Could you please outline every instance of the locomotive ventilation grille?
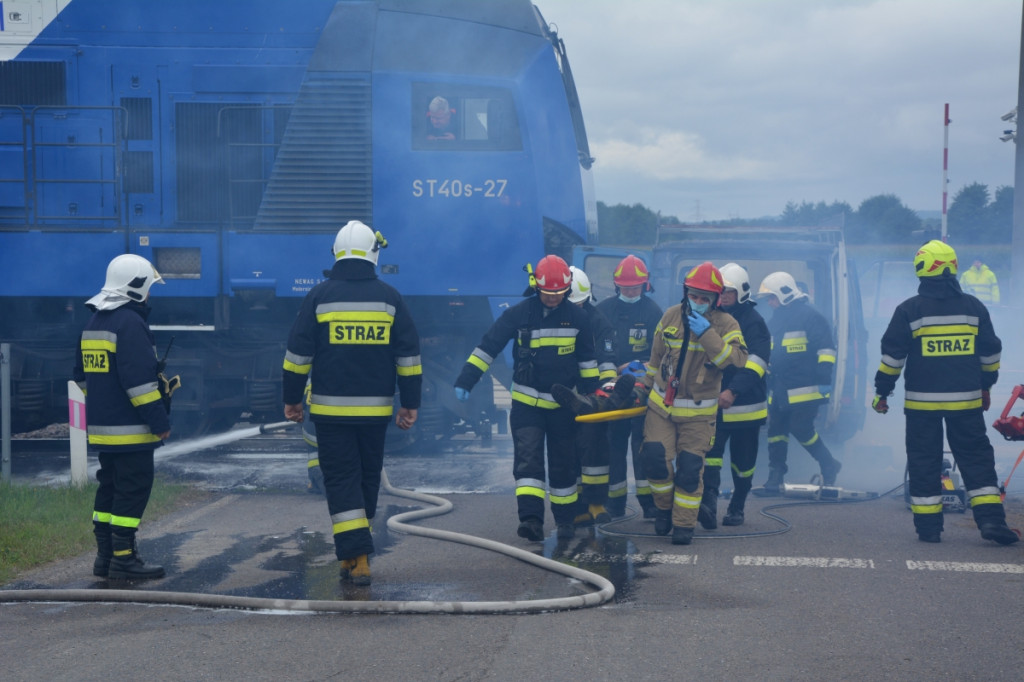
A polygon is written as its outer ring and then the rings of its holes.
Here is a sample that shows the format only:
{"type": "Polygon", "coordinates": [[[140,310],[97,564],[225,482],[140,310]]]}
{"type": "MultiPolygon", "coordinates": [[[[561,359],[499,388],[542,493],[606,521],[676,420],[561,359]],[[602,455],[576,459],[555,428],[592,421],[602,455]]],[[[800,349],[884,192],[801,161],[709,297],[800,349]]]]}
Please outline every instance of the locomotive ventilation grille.
{"type": "Polygon", "coordinates": [[[262,230],[335,230],[347,220],[357,219],[372,225],[372,163],[370,87],[368,81],[356,80],[329,73],[311,72],[303,84],[288,122],[255,223],[255,228],[262,230]]]}

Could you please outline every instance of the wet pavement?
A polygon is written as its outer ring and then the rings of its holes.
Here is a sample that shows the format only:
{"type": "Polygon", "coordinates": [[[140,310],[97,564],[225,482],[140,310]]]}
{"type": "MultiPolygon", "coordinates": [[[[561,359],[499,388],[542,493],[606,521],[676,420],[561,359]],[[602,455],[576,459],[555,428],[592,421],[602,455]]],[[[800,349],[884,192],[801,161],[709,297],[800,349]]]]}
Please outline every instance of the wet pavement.
{"type": "MultiPolygon", "coordinates": [[[[225,595],[232,598],[322,600],[353,606],[390,602],[487,603],[577,597],[595,593],[592,586],[495,551],[392,531],[387,521],[425,504],[393,493],[382,494],[373,532],[378,551],[372,560],[373,584],[362,588],[338,580],[325,501],[305,491],[305,449],[300,441],[270,438],[162,459],[160,472],[206,490],[205,500],[142,526],[139,547],[147,560],[166,566],[167,577],[142,584],[92,578],[90,554],[29,572],[2,590],[67,590],[86,593],[100,601],[75,604],[53,597],[44,602],[0,603],[4,679],[107,680],[112,676],[152,679],[328,679],[505,680],[569,675],[587,680],[740,679],[792,680],[847,679],[1015,679],[1024,664],[1016,615],[1024,608],[1024,546],[1000,547],[979,537],[969,514],[948,514],[942,544],[918,543],[901,496],[848,505],[751,498],[742,537],[700,530],[692,546],[672,546],[667,538],[653,536],[651,522],[635,518],[599,529],[580,529],[572,540],[555,540],[549,516],[545,543],[518,539],[508,442],[460,443],[388,455],[386,468],[395,487],[431,491],[452,502],[451,513],[410,523],[414,526],[472,535],[590,571],[615,585],[615,598],[598,607],[525,615],[307,614],[104,602],[103,593],[225,595]]],[[[852,487],[870,469],[888,467],[880,445],[862,442],[844,452],[852,487]]],[[[1019,496],[1011,523],[1024,526],[1019,496]]],[[[888,471],[881,480],[899,483],[888,471]]]]}

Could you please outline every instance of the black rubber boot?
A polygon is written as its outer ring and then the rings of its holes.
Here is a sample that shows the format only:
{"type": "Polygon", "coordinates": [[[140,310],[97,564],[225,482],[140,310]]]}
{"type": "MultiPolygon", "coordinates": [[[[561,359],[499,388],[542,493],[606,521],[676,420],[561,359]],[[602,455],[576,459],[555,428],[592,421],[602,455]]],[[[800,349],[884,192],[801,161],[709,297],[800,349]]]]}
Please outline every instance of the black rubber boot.
{"type": "Polygon", "coordinates": [[[672,545],[688,545],[692,543],[694,532],[693,528],[674,527],[672,533],[672,545]]]}
{"type": "Polygon", "coordinates": [[[559,384],[554,384],[551,389],[551,393],[559,405],[578,415],[617,410],[633,403],[633,390],[635,383],[635,377],[628,374],[618,378],[611,393],[606,395],[599,393],[584,395],[579,394],[569,387],[559,384]]]}
{"type": "Polygon", "coordinates": [[[109,523],[94,523],[94,535],[96,540],[97,550],[97,554],[94,560],[93,571],[93,575],[99,577],[107,577],[113,552],[111,533],[109,523]]]}
{"type": "Polygon", "coordinates": [[[620,518],[626,515],[626,497],[618,497],[616,498],[610,498],[605,505],[605,508],[608,514],[613,518],[620,518]]]}
{"type": "Polygon", "coordinates": [[[556,537],[559,539],[572,539],[575,535],[575,526],[571,523],[562,523],[556,525],[556,537]]]}
{"type": "Polygon", "coordinates": [[[928,543],[941,543],[941,531],[937,529],[918,530],[918,537],[920,541],[928,543]]]}
{"type": "Polygon", "coordinates": [[[1019,541],[1020,536],[1006,525],[1005,522],[993,522],[980,525],[979,528],[981,535],[984,539],[993,541],[1003,545],[1009,545],[1019,541]]]}
{"type": "Polygon", "coordinates": [[[843,466],[839,461],[834,458],[831,458],[820,464],[823,485],[830,486],[834,486],[836,481],[837,476],[843,466]]]}
{"type": "Polygon", "coordinates": [[[551,388],[551,393],[557,403],[561,406],[566,408],[575,415],[581,415],[588,414],[599,411],[597,395],[582,395],[575,392],[572,388],[559,384],[554,384],[551,388]]]}
{"type": "Polygon", "coordinates": [[[540,520],[533,517],[529,517],[520,523],[517,532],[520,537],[533,541],[544,541],[543,523],[540,520]]]}
{"type": "Polygon", "coordinates": [[[717,504],[719,493],[718,489],[714,488],[705,488],[702,497],[698,513],[698,521],[704,529],[709,530],[716,529],[718,525],[717,520],[717,504]]]}
{"type": "Polygon", "coordinates": [[[781,490],[784,480],[784,472],[780,469],[774,468],[770,468],[768,478],[761,489],[756,488],[751,491],[757,496],[770,497],[780,496],[782,494],[781,490]]]}
{"type": "Polygon", "coordinates": [[[637,498],[642,510],[642,517],[645,519],[652,519],[656,517],[656,508],[650,495],[644,495],[637,498]]]}
{"type": "Polygon", "coordinates": [[[112,533],[112,544],[113,556],[109,565],[108,577],[111,579],[138,580],[156,579],[164,577],[165,572],[162,566],[152,565],[146,565],[138,553],[134,534],[124,535],[112,533]]]}
{"type": "Polygon", "coordinates": [[[654,520],[655,529],[655,533],[660,536],[668,535],[672,528],[672,513],[671,509],[663,510],[656,508],[654,520]]]}
{"type": "Polygon", "coordinates": [[[604,408],[607,410],[615,410],[633,406],[635,401],[633,388],[635,387],[636,377],[631,374],[626,374],[618,378],[604,408]]]}
{"type": "Polygon", "coordinates": [[[730,506],[722,520],[722,526],[739,526],[744,524],[744,513],[743,509],[734,509],[730,506]]]}

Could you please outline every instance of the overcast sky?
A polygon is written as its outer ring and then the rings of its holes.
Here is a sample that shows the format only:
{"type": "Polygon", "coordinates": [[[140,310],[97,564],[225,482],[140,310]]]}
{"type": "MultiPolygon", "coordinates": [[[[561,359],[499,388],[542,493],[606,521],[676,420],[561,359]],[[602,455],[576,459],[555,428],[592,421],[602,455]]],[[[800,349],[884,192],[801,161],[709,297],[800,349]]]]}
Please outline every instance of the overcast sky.
{"type": "Polygon", "coordinates": [[[592,0],[534,0],[548,22],[557,25],[575,75],[592,150],[597,199],[607,204],[638,203],[686,222],[781,215],[787,202],[847,201],[855,210],[866,197],[894,193],[910,208],[921,211],[941,211],[944,103],[950,104],[948,197],[975,181],[995,189],[1013,183],[1014,147],[998,139],[1010,125],[999,119],[1017,104],[1022,4],[1020,0],[592,0]]]}

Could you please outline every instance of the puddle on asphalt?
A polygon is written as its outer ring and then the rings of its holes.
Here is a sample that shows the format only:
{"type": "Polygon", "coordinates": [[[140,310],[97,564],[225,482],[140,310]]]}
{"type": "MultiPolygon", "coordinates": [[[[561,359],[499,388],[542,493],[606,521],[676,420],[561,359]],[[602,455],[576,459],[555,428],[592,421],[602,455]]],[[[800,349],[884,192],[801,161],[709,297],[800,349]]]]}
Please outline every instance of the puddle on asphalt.
{"type": "MultiPolygon", "coordinates": [[[[140,540],[140,554],[152,563],[162,563],[168,576],[157,581],[113,581],[89,576],[91,560],[82,562],[83,577],[70,584],[45,585],[32,581],[14,581],[5,589],[90,589],[147,590],[279,599],[363,601],[449,601],[474,600],[478,598],[468,593],[472,588],[454,582],[380,581],[367,588],[340,581],[332,536],[300,527],[289,535],[233,537],[225,548],[192,564],[187,553],[196,541],[196,532],[173,533],[140,540]]],[[[646,561],[629,538],[609,536],[593,528],[580,528],[572,540],[557,540],[552,534],[537,551],[545,557],[598,574],[612,582],[616,589],[615,603],[630,602],[641,575],[637,567],[646,561]]],[[[416,506],[384,505],[373,522],[373,535],[377,557],[387,554],[397,541],[386,526],[388,517],[420,508],[416,506]]]]}

